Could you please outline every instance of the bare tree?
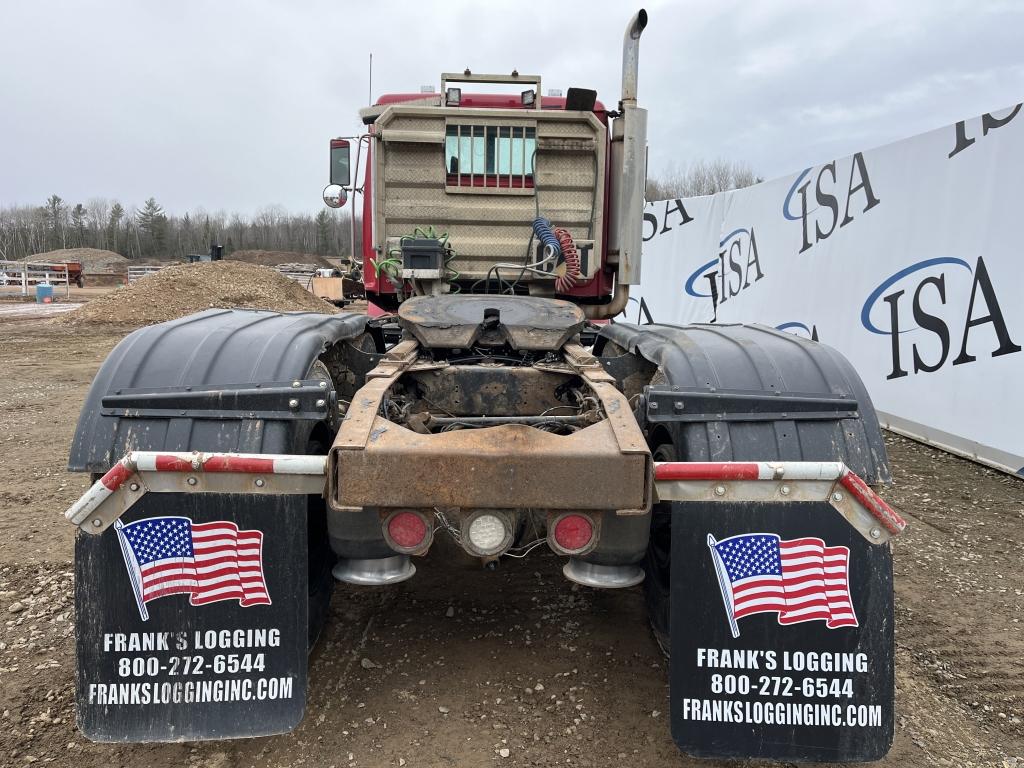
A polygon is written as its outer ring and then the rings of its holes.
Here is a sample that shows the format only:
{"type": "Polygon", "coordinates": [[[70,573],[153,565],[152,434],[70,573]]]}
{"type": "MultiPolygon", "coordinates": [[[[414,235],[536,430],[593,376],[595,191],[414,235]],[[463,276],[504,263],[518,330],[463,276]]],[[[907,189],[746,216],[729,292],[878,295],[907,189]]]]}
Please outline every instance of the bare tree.
{"type": "Polygon", "coordinates": [[[110,209],[110,201],[100,197],[92,197],[87,202],[87,208],[89,212],[89,241],[92,247],[103,249],[107,248],[106,228],[110,209]]]}
{"type": "Polygon", "coordinates": [[[8,222],[0,219],[0,260],[9,260],[14,252],[17,236],[17,229],[12,222],[8,222]]]}
{"type": "Polygon", "coordinates": [[[661,176],[647,179],[647,200],[663,200],[715,194],[719,192],[750,186],[763,180],[756,175],[747,163],[717,159],[713,161],[698,160],[681,169],[677,166],[672,166],[661,176]]]}
{"type": "MultiPolygon", "coordinates": [[[[267,206],[251,217],[223,211],[211,213],[199,208],[178,215],[166,212],[150,197],[141,209],[103,198],[90,198],[87,205],[68,206],[55,194],[42,205],[0,207],[0,258],[19,259],[57,248],[72,246],[108,249],[128,257],[180,258],[191,253],[205,253],[211,244],[223,244],[228,254],[237,249],[254,249],[348,256],[351,248],[349,211],[323,210],[315,214],[291,214],[281,206],[267,206]]],[[[361,249],[361,225],[356,219],[356,248],[361,249]]]]}

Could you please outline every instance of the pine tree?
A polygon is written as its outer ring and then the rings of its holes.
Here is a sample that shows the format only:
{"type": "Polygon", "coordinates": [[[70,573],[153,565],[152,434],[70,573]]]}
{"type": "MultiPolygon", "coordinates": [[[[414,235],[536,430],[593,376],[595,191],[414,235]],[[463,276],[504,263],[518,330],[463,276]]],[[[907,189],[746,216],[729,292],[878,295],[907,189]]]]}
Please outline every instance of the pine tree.
{"type": "Polygon", "coordinates": [[[187,211],[180,220],[180,229],[178,250],[180,255],[188,254],[192,252],[193,246],[193,225],[191,217],[187,211]]]}
{"type": "Polygon", "coordinates": [[[125,214],[124,209],[119,202],[115,201],[111,207],[107,224],[108,230],[108,235],[114,252],[119,252],[119,244],[120,223],[125,214]]]}
{"type": "Polygon", "coordinates": [[[161,206],[151,197],[145,201],[144,208],[136,213],[136,222],[139,228],[145,235],[150,254],[155,255],[163,255],[167,231],[167,218],[161,206]]]}
{"type": "Polygon", "coordinates": [[[71,222],[75,232],[76,240],[75,245],[80,248],[85,245],[85,231],[88,211],[81,203],[77,203],[71,212],[71,222]]]}
{"type": "Polygon", "coordinates": [[[65,232],[64,223],[66,212],[66,207],[62,199],[58,195],[54,194],[47,200],[46,206],[48,217],[48,226],[50,233],[50,237],[51,249],[56,249],[64,247],[65,243],[65,232]]]}
{"type": "Polygon", "coordinates": [[[329,252],[330,230],[330,217],[326,210],[320,210],[315,218],[315,222],[317,227],[317,238],[316,253],[323,254],[329,252]]]}

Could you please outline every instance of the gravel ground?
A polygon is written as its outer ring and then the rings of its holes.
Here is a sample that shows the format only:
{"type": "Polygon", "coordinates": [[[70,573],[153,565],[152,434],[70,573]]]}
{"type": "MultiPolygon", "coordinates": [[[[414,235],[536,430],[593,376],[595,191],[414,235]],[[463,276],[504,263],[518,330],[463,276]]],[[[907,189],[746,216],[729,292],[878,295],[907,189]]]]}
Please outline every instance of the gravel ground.
{"type": "Polygon", "coordinates": [[[9,319],[32,319],[49,317],[78,309],[82,305],[77,303],[55,303],[43,304],[24,302],[2,302],[0,306],[0,320],[9,319]]]}
{"type": "MultiPolygon", "coordinates": [[[[405,584],[385,589],[338,588],[333,599],[329,627],[313,655],[306,719],[291,735],[244,741],[167,745],[99,745],[86,741],[73,725],[72,529],[59,514],[87,487],[86,477],[65,473],[67,449],[90,378],[124,331],[94,324],[68,328],[50,320],[0,320],[0,552],[0,765],[54,764],[96,768],[115,766],[411,766],[513,765],[528,766],[700,766],[678,754],[668,734],[667,669],[648,630],[640,591],[605,592],[576,587],[562,579],[559,559],[540,550],[493,572],[470,571],[438,555],[419,564],[420,574],[405,584]]],[[[895,745],[884,764],[904,766],[1024,766],[1023,570],[1019,561],[1024,538],[1024,482],[899,438],[888,438],[896,484],[884,494],[911,524],[895,546],[897,621],[897,717],[895,745]]]]}
{"type": "Polygon", "coordinates": [[[118,253],[102,249],[86,248],[68,248],[40,253],[21,259],[21,261],[33,263],[44,262],[78,262],[82,264],[86,273],[97,271],[118,270],[123,271],[127,269],[128,259],[118,253]]]}
{"type": "Polygon", "coordinates": [[[251,250],[237,250],[224,257],[225,259],[272,267],[283,264],[304,264],[318,267],[329,268],[335,266],[321,255],[293,251],[251,250]]]}

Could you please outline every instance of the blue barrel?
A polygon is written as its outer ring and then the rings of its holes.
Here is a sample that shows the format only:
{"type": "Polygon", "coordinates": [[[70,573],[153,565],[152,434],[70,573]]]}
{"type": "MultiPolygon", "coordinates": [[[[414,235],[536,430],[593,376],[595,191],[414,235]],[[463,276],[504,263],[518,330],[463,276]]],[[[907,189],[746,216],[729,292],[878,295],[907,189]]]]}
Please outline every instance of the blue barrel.
{"type": "Polygon", "coordinates": [[[35,288],[36,292],[36,299],[37,303],[51,303],[53,300],[53,286],[49,284],[44,283],[40,284],[37,284],[35,288]]]}

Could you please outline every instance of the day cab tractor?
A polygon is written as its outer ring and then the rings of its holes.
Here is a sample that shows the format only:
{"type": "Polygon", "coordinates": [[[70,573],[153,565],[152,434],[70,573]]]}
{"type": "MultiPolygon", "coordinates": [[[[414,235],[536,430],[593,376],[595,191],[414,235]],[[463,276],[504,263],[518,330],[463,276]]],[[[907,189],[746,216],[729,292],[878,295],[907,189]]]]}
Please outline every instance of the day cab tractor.
{"type": "Polygon", "coordinates": [[[334,582],[379,587],[416,577],[416,562],[443,536],[488,569],[544,545],[564,559],[564,577],[593,590],[643,586],[653,632],[670,658],[671,731],[681,750],[694,755],[830,761],[879,759],[889,749],[893,726],[893,609],[890,540],[905,524],[870,487],[890,480],[884,445],[869,397],[849,362],[825,345],[756,325],[635,325],[618,320],[641,273],[647,113],[637,105],[638,50],[648,15],[641,9],[625,28],[621,99],[611,110],[588,89],[570,88],[565,97],[543,96],[540,76],[445,73],[439,92],[385,95],[362,113],[366,134],[332,141],[329,205],[362,195],[362,252],[356,264],[374,313],[331,315],[216,309],[134,331],[114,349],[94,380],[71,448],[70,469],[95,474],[92,488],[65,514],[81,530],[76,540],[79,725],[87,737],[108,741],[195,740],[288,732],[304,715],[308,652],[320,631],[334,582]]]}

